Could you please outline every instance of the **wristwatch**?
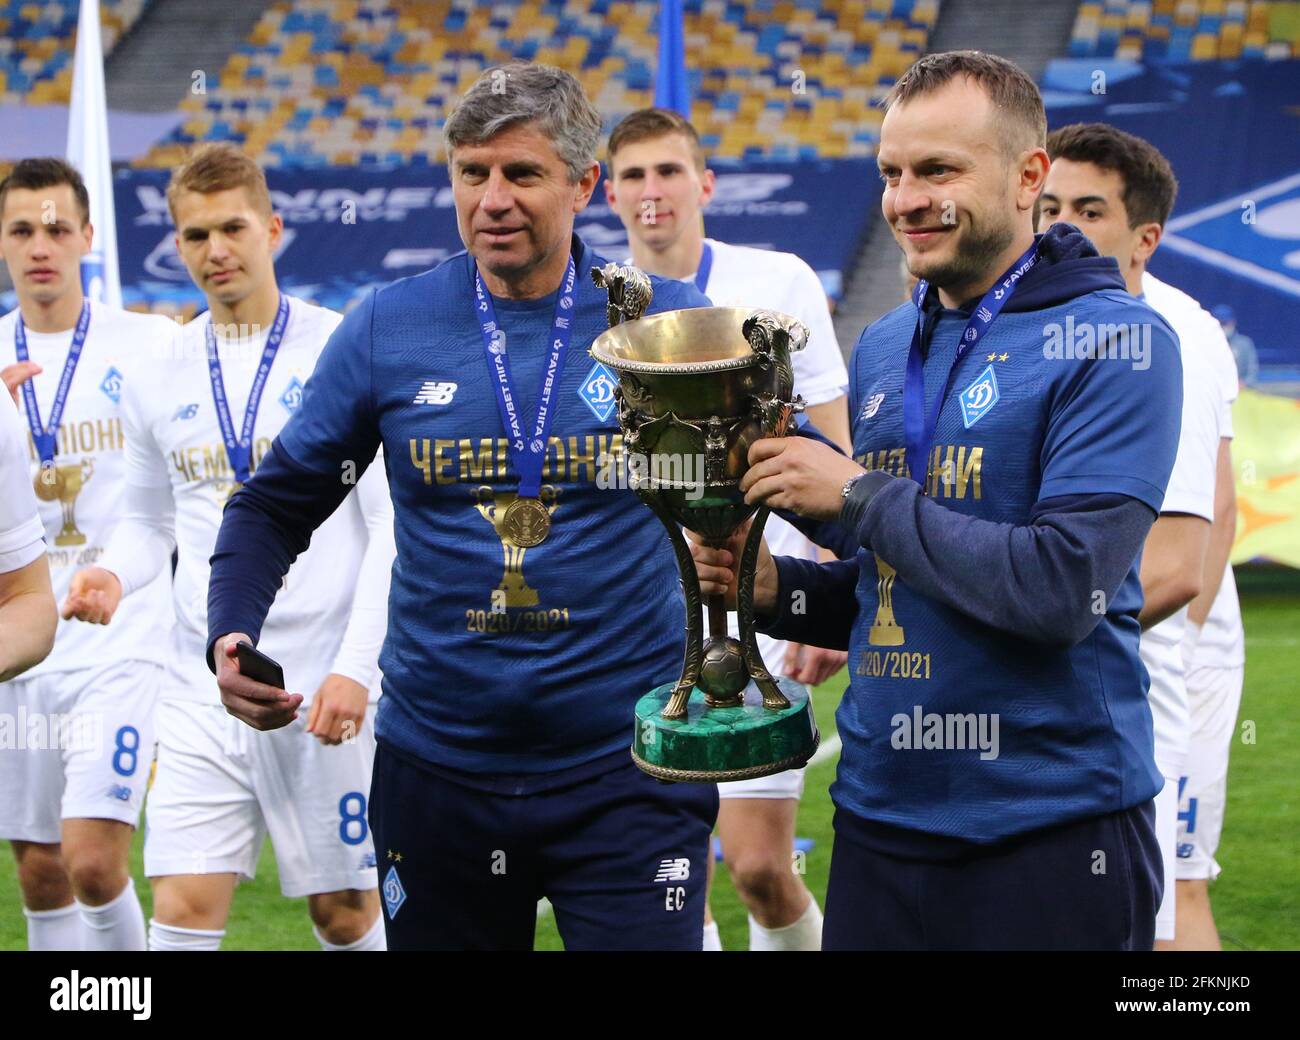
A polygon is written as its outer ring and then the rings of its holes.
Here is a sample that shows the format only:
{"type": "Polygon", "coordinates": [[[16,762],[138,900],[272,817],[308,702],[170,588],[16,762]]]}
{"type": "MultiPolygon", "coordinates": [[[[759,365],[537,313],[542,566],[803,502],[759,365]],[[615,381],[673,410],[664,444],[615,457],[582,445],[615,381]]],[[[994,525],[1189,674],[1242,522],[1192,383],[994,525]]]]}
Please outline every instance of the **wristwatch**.
{"type": "Polygon", "coordinates": [[[841,496],[843,501],[847,501],[853,488],[866,474],[865,472],[856,475],[846,480],[842,486],[841,496]]]}

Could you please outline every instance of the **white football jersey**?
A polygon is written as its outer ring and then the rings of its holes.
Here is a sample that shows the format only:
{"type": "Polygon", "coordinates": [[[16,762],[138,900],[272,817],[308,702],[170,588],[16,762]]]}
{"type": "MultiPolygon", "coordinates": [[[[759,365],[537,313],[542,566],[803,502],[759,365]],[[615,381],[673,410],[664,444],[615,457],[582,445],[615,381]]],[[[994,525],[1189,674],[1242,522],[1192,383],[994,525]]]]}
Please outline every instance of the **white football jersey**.
{"type": "MultiPolygon", "coordinates": [[[[99,563],[124,503],[125,462],[122,405],[125,371],[146,368],[172,353],[180,331],[176,323],[164,317],[140,314],[92,303],[85,343],[70,386],[57,437],[54,463],[57,480],[41,479],[40,460],[32,440],[23,397],[19,396],[19,419],[27,429],[28,486],[36,489],[56,602],[62,607],[75,572],[99,563]]],[[[161,661],[171,619],[168,575],[160,575],[120,609],[111,626],[92,625],[76,620],[59,620],[54,649],[44,662],[27,672],[25,678],[101,665],[113,659],[161,661]]],[[[32,379],[41,425],[48,428],[52,405],[74,335],[74,329],[47,335],[24,329],[29,357],[43,369],[32,379]]],[[[16,363],[15,335],[19,311],[15,310],[0,319],[0,368],[16,363]]]]}
{"type": "MultiPolygon", "coordinates": [[[[1200,323],[1201,335],[1194,341],[1207,351],[1220,391],[1220,437],[1233,438],[1232,406],[1238,395],[1238,374],[1235,359],[1219,322],[1194,299],[1180,290],[1161,282],[1148,273],[1144,277],[1143,286],[1153,304],[1164,314],[1166,308],[1183,312],[1200,323]]],[[[1231,564],[1226,564],[1223,578],[1195,648],[1193,664],[1199,667],[1241,667],[1245,662],[1244,636],[1239,599],[1231,564]]]]}
{"type": "MultiPolygon", "coordinates": [[[[1145,301],[1167,320],[1179,337],[1183,376],[1183,414],[1178,449],[1161,512],[1187,514],[1213,521],[1218,449],[1223,432],[1223,404],[1219,379],[1215,371],[1206,326],[1197,313],[1172,294],[1177,291],[1148,275],[1143,279],[1145,301]]],[[[1149,698],[1154,722],[1156,763],[1166,777],[1182,776],[1191,730],[1181,646],[1187,622],[1186,606],[1171,616],[1141,634],[1140,654],[1150,676],[1149,698]]]]}
{"type": "Polygon", "coordinates": [[[44,527],[38,514],[37,503],[30,481],[29,447],[25,428],[7,393],[0,393],[0,454],[0,484],[6,491],[0,498],[0,573],[8,573],[25,567],[45,552],[44,527]]]}
{"type": "MultiPolygon", "coordinates": [[[[218,701],[216,682],[206,663],[209,566],[226,504],[235,487],[213,397],[205,343],[211,316],[205,313],[185,325],[178,358],[130,380],[125,402],[129,479],[136,488],[170,491],[178,563],[174,585],[176,636],[169,665],[178,681],[164,690],[164,699],[218,701]]],[[[375,691],[378,656],[386,626],[386,599],[393,555],[392,510],[381,462],[373,462],[355,490],[313,536],[309,549],[294,561],[271,608],[257,646],[283,666],[287,687],[310,700],[325,675],[339,671],[375,691]],[[383,559],[363,572],[362,560],[371,541],[382,542],[383,559]],[[354,602],[364,602],[374,616],[354,624],[354,602]]],[[[339,314],[289,296],[289,319],[262,393],[254,427],[251,460],[253,471],[301,402],[303,390],[331,333],[342,319],[339,314]]],[[[222,378],[236,434],[241,430],[250,390],[270,330],[219,344],[222,378]]],[[[115,544],[110,564],[120,575],[130,570],[129,548],[115,544]]]]}
{"type": "MultiPolygon", "coordinates": [[[[806,324],[810,333],[805,349],[791,354],[795,390],[809,406],[825,403],[847,394],[848,374],[841,350],[836,338],[824,288],[811,266],[792,253],[730,245],[706,238],[714,256],[705,293],[715,306],[766,308],[786,313],[806,324]]],[[[764,534],[772,555],[816,559],[816,546],[799,531],[777,516],[769,517],[764,534]]],[[[774,673],[781,673],[787,644],[760,633],[757,642],[765,664],[774,673]]],[[[732,635],[738,635],[734,613],[730,620],[732,635]]]]}

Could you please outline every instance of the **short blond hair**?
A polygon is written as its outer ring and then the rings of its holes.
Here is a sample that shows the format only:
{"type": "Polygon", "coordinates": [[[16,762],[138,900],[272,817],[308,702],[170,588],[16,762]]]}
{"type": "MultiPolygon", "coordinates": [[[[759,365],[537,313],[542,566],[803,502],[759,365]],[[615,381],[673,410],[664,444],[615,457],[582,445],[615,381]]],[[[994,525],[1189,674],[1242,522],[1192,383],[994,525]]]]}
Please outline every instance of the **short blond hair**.
{"type": "Polygon", "coordinates": [[[167,190],[167,199],[170,213],[175,222],[177,198],[185,191],[208,194],[243,187],[254,205],[268,217],[274,212],[264,172],[260,166],[237,146],[229,142],[211,142],[197,146],[182,164],[174,169],[167,190]]]}

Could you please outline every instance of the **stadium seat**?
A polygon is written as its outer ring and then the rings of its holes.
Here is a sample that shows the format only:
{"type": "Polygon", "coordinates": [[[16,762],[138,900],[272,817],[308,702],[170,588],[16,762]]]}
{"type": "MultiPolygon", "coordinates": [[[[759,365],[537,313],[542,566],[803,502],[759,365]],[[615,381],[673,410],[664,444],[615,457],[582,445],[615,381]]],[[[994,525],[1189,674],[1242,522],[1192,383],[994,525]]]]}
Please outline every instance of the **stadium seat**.
{"type": "MultiPolygon", "coordinates": [[[[657,0],[504,0],[488,7],[444,9],[435,20],[419,0],[314,0],[310,5],[270,6],[226,66],[205,102],[185,99],[186,122],[142,161],[142,166],[169,163],[178,146],[209,139],[236,139],[272,165],[348,164],[359,161],[415,161],[446,119],[448,100],[464,91],[484,68],[511,60],[550,62],[573,71],[605,114],[607,131],[625,113],[651,103],[657,44],[657,0]],[[295,97],[289,111],[276,121],[254,106],[289,93],[295,97]]],[[[878,122],[869,106],[924,50],[938,15],[939,0],[761,0],[749,3],[685,0],[685,26],[691,58],[692,116],[713,151],[724,157],[815,154],[828,157],[872,154],[878,122]],[[849,84],[830,96],[823,83],[849,84]]]]}
{"type": "MultiPolygon", "coordinates": [[[[52,0],[39,4],[17,0],[0,0],[0,93],[0,104],[68,104],[71,95],[72,60],[79,7],[77,0],[52,0]]],[[[148,5],[149,0],[100,0],[100,13],[104,53],[109,54],[116,43],[135,23],[148,5]]]]}
{"type": "Polygon", "coordinates": [[[1300,4],[1294,0],[1106,0],[1080,3],[1067,49],[1070,58],[1119,58],[1176,62],[1246,59],[1287,60],[1300,56],[1300,4]]]}

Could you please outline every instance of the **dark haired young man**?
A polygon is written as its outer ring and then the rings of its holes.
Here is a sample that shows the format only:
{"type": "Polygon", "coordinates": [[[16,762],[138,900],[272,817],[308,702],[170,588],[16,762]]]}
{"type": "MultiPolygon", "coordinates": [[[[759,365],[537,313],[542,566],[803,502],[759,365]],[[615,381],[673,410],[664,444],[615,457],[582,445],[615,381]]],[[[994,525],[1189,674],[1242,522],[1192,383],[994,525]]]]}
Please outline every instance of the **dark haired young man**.
{"type": "Polygon", "coordinates": [[[65,604],[53,650],[43,662],[0,688],[0,712],[29,721],[24,744],[0,752],[0,837],[10,839],[17,862],[31,949],[142,950],[146,946],[142,910],[130,877],[127,859],[153,758],[155,701],[162,671],[159,636],[171,623],[167,576],[148,583],[112,632],[66,621],[82,590],[75,572],[104,553],[110,532],[124,508],[125,462],[122,410],[124,376],[134,358],[166,357],[180,330],[165,318],[135,314],[86,300],[79,267],[93,240],[86,188],[76,169],[58,158],[20,160],[0,186],[0,248],[17,292],[19,306],[0,320],[0,373],[28,428],[29,472],[40,505],[55,596],[65,604]]]}
{"type": "MultiPolygon", "coordinates": [[[[1240,617],[1227,560],[1236,529],[1231,453],[1231,403],[1238,389],[1231,351],[1217,321],[1191,298],[1145,270],[1173,206],[1178,185],[1166,159],[1149,143],[1105,123],[1068,125],[1049,134],[1047,147],[1052,163],[1041,202],[1041,225],[1064,221],[1079,226],[1102,254],[1116,259],[1129,292],[1144,299],[1168,321],[1180,339],[1184,392],[1179,449],[1161,512],[1144,545],[1141,569],[1144,598],[1141,656],[1149,674],[1157,763],[1166,782],[1155,803],[1166,885],[1156,927],[1156,940],[1175,948],[1219,948],[1209,903],[1208,883],[1219,871],[1213,856],[1221,826],[1228,751],[1241,692],[1242,668],[1195,669],[1199,684],[1193,694],[1191,661],[1211,604],[1223,599],[1222,613],[1240,631],[1240,617]]],[[[1206,646],[1221,636],[1217,620],[1206,646]]]]}

